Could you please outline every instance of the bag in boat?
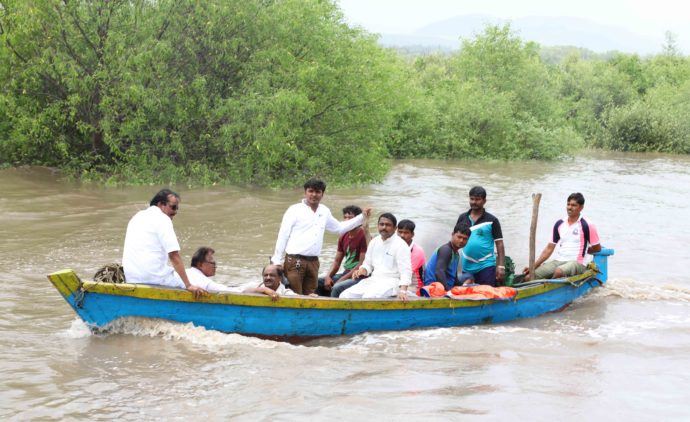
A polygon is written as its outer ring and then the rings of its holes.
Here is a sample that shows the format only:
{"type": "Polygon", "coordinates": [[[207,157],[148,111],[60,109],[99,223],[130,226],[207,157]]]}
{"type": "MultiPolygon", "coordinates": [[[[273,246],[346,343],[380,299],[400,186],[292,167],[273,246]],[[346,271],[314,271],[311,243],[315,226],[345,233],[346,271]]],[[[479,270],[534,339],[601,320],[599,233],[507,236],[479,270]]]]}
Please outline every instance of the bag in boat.
{"type": "Polygon", "coordinates": [[[97,282],[118,283],[126,283],[123,267],[120,263],[112,263],[104,266],[99,269],[93,276],[93,280],[97,282]]]}
{"type": "Polygon", "coordinates": [[[515,288],[503,286],[504,287],[494,287],[487,285],[471,285],[469,286],[454,286],[446,295],[451,298],[455,299],[472,300],[485,300],[489,299],[504,300],[510,299],[516,296],[517,292],[515,288]]]}

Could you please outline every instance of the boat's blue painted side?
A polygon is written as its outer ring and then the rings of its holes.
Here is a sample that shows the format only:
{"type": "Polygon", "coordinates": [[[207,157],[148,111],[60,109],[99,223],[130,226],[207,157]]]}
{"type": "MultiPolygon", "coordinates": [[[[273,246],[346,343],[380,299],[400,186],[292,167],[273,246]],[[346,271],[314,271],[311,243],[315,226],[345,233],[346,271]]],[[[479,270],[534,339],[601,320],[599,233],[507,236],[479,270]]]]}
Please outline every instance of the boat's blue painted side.
{"type": "Polygon", "coordinates": [[[528,318],[559,310],[607,279],[607,257],[614,253],[609,248],[595,257],[601,272],[596,279],[592,278],[579,285],[545,283],[521,289],[515,300],[460,301],[442,298],[414,300],[404,304],[396,300],[348,301],[331,299],[283,298],[274,303],[262,296],[227,295],[213,303],[198,301],[181,296],[189,292],[152,289],[136,295],[126,291],[111,293],[97,292],[98,288],[83,293],[69,281],[70,277],[48,276],[75,311],[86,323],[101,327],[118,318],[136,316],[163,319],[196,325],[219,331],[284,338],[347,335],[370,331],[399,330],[427,327],[443,327],[504,322],[519,318],[528,318]]]}

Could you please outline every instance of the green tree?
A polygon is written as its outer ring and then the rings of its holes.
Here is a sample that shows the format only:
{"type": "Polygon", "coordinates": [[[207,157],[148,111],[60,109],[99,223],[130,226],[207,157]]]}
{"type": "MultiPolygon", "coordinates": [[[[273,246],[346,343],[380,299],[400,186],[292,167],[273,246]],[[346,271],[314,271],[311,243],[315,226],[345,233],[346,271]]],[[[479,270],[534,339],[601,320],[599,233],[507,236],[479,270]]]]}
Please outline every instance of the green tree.
{"type": "Polygon", "coordinates": [[[11,123],[10,143],[2,146],[3,161],[55,165],[83,176],[133,183],[195,181],[206,183],[225,181],[270,184],[293,183],[315,173],[336,182],[362,182],[380,179],[387,168],[385,141],[389,138],[401,83],[402,62],[391,52],[379,48],[374,37],[346,25],[334,2],[286,0],[212,1],[75,1],[39,0],[32,2],[3,2],[1,56],[11,58],[1,71],[12,76],[1,94],[11,123]]]}
{"type": "Polygon", "coordinates": [[[581,144],[581,139],[566,123],[557,98],[557,86],[553,84],[554,78],[549,68],[540,61],[537,44],[524,42],[512,33],[509,25],[501,26],[487,26],[483,33],[470,40],[464,40],[460,52],[445,60],[441,57],[426,58],[416,64],[421,71],[421,85],[433,103],[435,124],[425,126],[433,128],[434,134],[425,138],[430,144],[428,156],[455,158],[483,158],[516,159],[535,158],[552,159],[576,150],[581,144]]]}

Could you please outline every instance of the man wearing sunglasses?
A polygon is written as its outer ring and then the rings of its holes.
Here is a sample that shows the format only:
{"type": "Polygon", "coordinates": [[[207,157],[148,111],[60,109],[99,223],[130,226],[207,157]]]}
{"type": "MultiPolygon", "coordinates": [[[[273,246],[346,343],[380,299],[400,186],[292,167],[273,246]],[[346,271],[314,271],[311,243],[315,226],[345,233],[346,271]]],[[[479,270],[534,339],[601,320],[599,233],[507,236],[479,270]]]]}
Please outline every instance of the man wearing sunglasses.
{"type": "Polygon", "coordinates": [[[183,288],[193,293],[195,298],[208,294],[206,290],[191,283],[186,273],[182,259],[179,253],[180,247],[173,227],[172,220],[179,208],[180,198],[178,194],[168,189],[161,189],[152,199],[148,208],[139,212],[132,217],[127,227],[123,252],[123,266],[126,280],[130,283],[152,284],[183,288]]]}

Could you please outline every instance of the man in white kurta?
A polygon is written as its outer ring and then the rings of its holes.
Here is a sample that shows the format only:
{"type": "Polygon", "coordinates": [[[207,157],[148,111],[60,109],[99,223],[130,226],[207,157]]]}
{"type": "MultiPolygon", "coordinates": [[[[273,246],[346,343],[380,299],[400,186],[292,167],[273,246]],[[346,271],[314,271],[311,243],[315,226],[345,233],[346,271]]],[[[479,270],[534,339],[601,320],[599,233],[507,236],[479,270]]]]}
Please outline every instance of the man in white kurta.
{"type": "Polygon", "coordinates": [[[357,271],[353,274],[353,278],[359,278],[370,274],[369,278],[363,279],[357,284],[341,293],[340,298],[352,299],[357,298],[384,298],[397,295],[403,301],[407,299],[407,290],[411,282],[412,275],[411,266],[411,254],[410,249],[406,242],[396,234],[397,219],[391,213],[384,213],[379,217],[378,228],[380,235],[372,240],[369,245],[363,263],[357,271]]]}

